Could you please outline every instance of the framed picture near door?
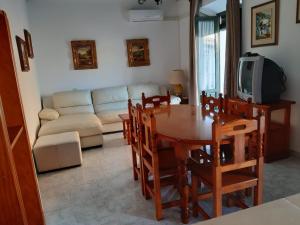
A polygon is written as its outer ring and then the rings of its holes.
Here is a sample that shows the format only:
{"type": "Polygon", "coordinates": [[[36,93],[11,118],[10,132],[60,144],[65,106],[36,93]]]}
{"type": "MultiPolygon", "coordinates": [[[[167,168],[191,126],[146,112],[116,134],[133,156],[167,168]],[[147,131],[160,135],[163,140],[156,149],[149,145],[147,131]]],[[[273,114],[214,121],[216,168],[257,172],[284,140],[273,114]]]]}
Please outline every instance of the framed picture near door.
{"type": "Polygon", "coordinates": [[[297,0],[297,10],[296,14],[297,12],[296,17],[296,23],[300,23],[300,0],[297,0]]]}
{"type": "Polygon", "coordinates": [[[20,61],[21,69],[24,72],[26,72],[30,70],[30,66],[28,56],[27,47],[26,43],[23,39],[18,36],[16,36],[16,39],[18,51],[20,61]]]}
{"type": "Polygon", "coordinates": [[[29,31],[25,29],[24,32],[25,40],[27,48],[28,56],[30,58],[34,58],[34,54],[33,50],[32,41],[31,35],[29,31]]]}
{"type": "Polygon", "coordinates": [[[279,0],[275,0],[268,2],[252,7],[251,12],[251,47],[259,47],[264,46],[277,45],[278,43],[279,16],[279,0]]]}

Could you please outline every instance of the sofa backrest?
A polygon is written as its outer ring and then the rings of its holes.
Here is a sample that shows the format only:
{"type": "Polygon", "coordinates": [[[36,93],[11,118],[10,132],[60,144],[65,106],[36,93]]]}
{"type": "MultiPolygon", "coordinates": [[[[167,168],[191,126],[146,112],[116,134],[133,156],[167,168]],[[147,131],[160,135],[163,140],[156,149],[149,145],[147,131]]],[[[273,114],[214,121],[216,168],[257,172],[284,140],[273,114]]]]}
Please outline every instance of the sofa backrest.
{"type": "Polygon", "coordinates": [[[157,95],[161,95],[161,91],[159,85],[150,83],[148,84],[142,84],[128,85],[128,95],[130,99],[134,100],[141,101],[142,97],[142,93],[145,93],[145,96],[148,97],[157,95]]]}
{"type": "Polygon", "coordinates": [[[60,115],[76,114],[87,113],[94,113],[94,109],[92,103],[91,95],[90,91],[86,90],[76,90],[72,91],[68,91],[55,93],[52,98],[54,110],[55,109],[58,111],[60,115]]]}
{"type": "Polygon", "coordinates": [[[115,87],[103,88],[92,91],[92,96],[94,108],[96,113],[99,113],[103,111],[116,110],[126,109],[127,108],[128,100],[128,95],[127,86],[117,86],[119,87],[115,87]]]}

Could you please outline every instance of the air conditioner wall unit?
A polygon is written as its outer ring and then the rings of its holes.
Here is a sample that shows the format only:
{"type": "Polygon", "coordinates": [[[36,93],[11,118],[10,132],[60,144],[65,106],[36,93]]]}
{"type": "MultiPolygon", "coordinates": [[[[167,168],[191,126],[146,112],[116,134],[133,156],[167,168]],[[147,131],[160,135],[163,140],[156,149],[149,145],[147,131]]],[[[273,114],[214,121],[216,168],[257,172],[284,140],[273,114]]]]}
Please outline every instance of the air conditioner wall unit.
{"type": "Polygon", "coordinates": [[[162,10],[130,10],[128,11],[129,21],[132,22],[137,22],[154,21],[161,21],[164,19],[162,10]]]}

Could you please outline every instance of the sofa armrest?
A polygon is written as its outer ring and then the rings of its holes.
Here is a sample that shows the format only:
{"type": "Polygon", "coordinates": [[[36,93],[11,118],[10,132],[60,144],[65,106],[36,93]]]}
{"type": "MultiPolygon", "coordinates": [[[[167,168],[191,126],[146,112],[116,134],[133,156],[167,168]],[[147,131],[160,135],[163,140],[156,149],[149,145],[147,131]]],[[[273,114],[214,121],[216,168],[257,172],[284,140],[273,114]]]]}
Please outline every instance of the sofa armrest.
{"type": "Polygon", "coordinates": [[[50,120],[55,120],[59,118],[59,114],[56,110],[48,108],[43,109],[40,113],[39,111],[39,117],[41,120],[52,121],[50,120]]]}
{"type": "Polygon", "coordinates": [[[171,97],[171,101],[170,104],[173,105],[177,105],[181,103],[181,98],[173,95],[169,96],[171,97]]]}

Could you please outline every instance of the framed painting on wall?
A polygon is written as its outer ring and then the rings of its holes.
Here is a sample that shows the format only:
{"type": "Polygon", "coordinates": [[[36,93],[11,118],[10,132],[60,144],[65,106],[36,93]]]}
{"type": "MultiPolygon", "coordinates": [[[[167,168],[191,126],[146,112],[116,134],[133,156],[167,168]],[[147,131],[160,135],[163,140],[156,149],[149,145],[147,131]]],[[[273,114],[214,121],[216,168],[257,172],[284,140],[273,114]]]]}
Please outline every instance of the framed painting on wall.
{"type": "Polygon", "coordinates": [[[27,48],[28,56],[30,58],[34,58],[34,54],[33,50],[32,41],[31,35],[25,28],[24,32],[25,40],[27,48]]]}
{"type": "Polygon", "coordinates": [[[94,40],[83,40],[79,41],[71,41],[72,52],[73,58],[74,69],[76,70],[91,69],[96,69],[98,68],[97,59],[96,45],[94,40]]]}
{"type": "Polygon", "coordinates": [[[300,0],[297,0],[297,10],[296,19],[296,23],[300,23],[300,0]]]}
{"type": "Polygon", "coordinates": [[[268,2],[252,7],[251,12],[251,47],[259,47],[264,46],[277,45],[278,43],[279,16],[279,0],[275,0],[268,2]]]}
{"type": "Polygon", "coordinates": [[[16,39],[18,51],[20,61],[21,69],[24,72],[26,72],[30,70],[30,68],[28,56],[27,47],[26,43],[23,39],[18,36],[16,36],[16,39]]]}
{"type": "Polygon", "coordinates": [[[132,39],[126,41],[127,45],[128,63],[129,67],[147,66],[150,65],[149,48],[148,39],[132,39]]]}

